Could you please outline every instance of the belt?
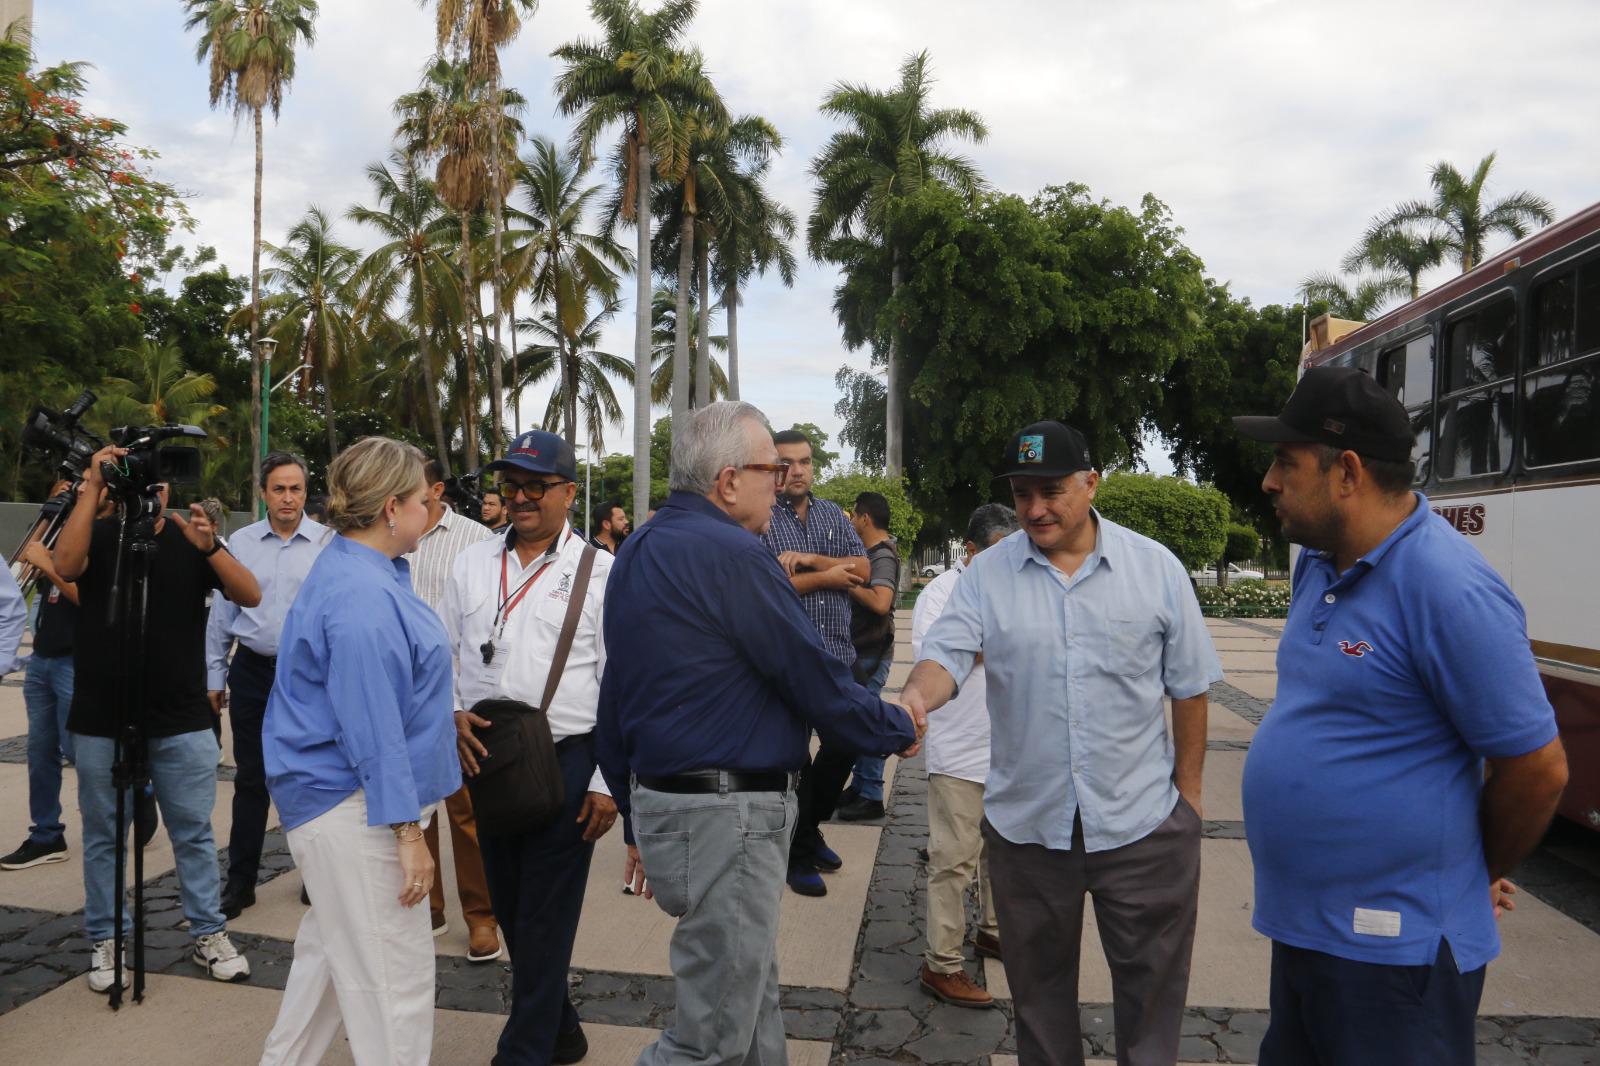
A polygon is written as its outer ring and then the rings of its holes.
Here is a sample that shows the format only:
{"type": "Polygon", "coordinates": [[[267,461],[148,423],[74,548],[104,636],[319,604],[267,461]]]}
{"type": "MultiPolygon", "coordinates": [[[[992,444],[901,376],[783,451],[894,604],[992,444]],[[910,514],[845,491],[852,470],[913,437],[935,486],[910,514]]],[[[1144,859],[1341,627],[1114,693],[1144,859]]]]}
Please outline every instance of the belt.
{"type": "Polygon", "coordinates": [[[787,792],[795,789],[799,776],[798,772],[777,771],[757,772],[705,770],[662,776],[635,775],[634,781],[639,785],[654,791],[679,794],[717,794],[731,792],[787,792]]]}
{"type": "Polygon", "coordinates": [[[241,642],[238,647],[237,655],[243,655],[274,668],[277,661],[277,656],[266,656],[256,652],[241,642]]]}

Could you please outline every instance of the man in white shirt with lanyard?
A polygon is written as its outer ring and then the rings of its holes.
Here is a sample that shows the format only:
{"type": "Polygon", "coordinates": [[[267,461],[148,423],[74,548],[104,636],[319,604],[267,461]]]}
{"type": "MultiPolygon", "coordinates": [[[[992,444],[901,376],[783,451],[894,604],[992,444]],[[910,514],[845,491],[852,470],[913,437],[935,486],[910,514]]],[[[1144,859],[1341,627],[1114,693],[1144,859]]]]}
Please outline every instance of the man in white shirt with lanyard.
{"type": "MultiPolygon", "coordinates": [[[[978,956],[1000,958],[1001,953],[995,905],[989,879],[987,848],[982,838],[983,798],[990,762],[990,723],[982,661],[939,715],[930,716],[925,742],[928,779],[929,850],[927,908],[927,944],[919,984],[930,994],[952,1005],[975,1008],[993,1007],[993,998],[966,973],[963,947],[966,930],[966,891],[976,875],[979,886],[979,921],[974,947],[978,956]]],[[[1003,504],[989,503],[976,508],[968,522],[965,557],[925,587],[916,600],[911,635],[913,660],[920,656],[923,637],[945,609],[953,588],[976,555],[1021,527],[1014,509],[1003,504]]]]}
{"type": "Polygon", "coordinates": [[[470,711],[481,699],[511,699],[539,707],[554,673],[558,682],[545,709],[564,783],[564,806],[551,825],[512,835],[480,834],[479,842],[493,906],[511,958],[513,976],[510,1015],[493,1061],[500,1066],[576,1063],[588,1047],[568,992],[568,971],[595,841],[616,821],[616,807],[598,769],[593,739],[605,653],[602,630],[604,590],[614,556],[591,547],[565,520],[575,495],[575,455],[558,435],[536,430],[518,436],[506,458],[490,464],[512,523],[505,536],[468,547],[455,562],[442,613],[456,657],[458,747],[466,776],[475,776],[486,750],[473,732],[489,723],[470,711]],[[573,595],[581,595],[583,605],[563,664],[560,653],[564,623],[573,595]]]}

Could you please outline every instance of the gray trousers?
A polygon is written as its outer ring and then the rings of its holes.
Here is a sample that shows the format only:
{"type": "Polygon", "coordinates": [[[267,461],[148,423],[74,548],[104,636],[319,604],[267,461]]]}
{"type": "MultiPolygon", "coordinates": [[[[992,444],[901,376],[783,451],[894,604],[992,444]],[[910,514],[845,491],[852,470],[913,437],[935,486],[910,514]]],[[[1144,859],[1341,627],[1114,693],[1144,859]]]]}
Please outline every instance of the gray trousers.
{"type": "Polygon", "coordinates": [[[737,1066],[787,1066],[777,959],[779,908],[785,883],[789,846],[797,815],[795,795],[770,792],[686,795],[657,792],[635,784],[631,792],[632,820],[637,846],[657,904],[678,921],[670,946],[670,962],[675,979],[676,1013],[675,1023],[639,1055],[636,1066],[737,1066]]]}
{"type": "Polygon", "coordinates": [[[1005,930],[1004,964],[1014,998],[1020,1066],[1084,1066],[1084,1055],[1079,1013],[1079,965],[1085,893],[1093,899],[1099,933],[1112,977],[1115,1038],[1118,1066],[1173,1066],[1177,1058],[1198,906],[1201,821],[1181,797],[1171,815],[1145,838],[1116,849],[1087,854],[1077,825],[1070,852],[1007,841],[985,820],[983,824],[1000,927],[1005,930]]]}

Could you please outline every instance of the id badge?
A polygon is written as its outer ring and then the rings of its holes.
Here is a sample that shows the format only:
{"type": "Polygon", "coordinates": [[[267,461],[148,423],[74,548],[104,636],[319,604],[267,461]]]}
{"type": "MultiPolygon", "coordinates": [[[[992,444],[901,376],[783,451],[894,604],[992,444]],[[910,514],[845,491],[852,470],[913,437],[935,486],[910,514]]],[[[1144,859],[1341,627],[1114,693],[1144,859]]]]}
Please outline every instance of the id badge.
{"type": "Polygon", "coordinates": [[[486,688],[492,696],[498,696],[501,691],[500,687],[509,653],[509,648],[502,646],[497,646],[489,662],[478,661],[474,666],[478,683],[486,688]]]}

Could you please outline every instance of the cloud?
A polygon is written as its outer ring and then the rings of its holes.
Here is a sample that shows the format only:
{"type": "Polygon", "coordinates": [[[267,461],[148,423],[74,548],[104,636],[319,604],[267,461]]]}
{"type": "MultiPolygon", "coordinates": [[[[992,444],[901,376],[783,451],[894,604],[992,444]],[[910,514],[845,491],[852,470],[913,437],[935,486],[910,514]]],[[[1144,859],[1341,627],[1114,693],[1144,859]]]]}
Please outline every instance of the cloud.
{"type": "MultiPolygon", "coordinates": [[[[1600,115],[1593,107],[1600,26],[1586,0],[1553,0],[1512,18],[1503,6],[1434,1],[1405,3],[1138,0],[1123,4],[869,0],[811,0],[801,5],[705,0],[692,32],[731,107],[771,118],[788,142],[773,172],[775,193],[803,220],[811,204],[806,165],[833,128],[815,109],[824,92],[838,80],[888,87],[906,54],[926,47],[933,56],[936,104],[976,109],[991,127],[989,142],[968,150],[998,189],[1030,195],[1045,184],[1082,181],[1097,195],[1131,205],[1149,191],[1167,203],[1211,274],[1259,303],[1291,301],[1301,276],[1336,265],[1371,215],[1402,199],[1425,195],[1427,168],[1441,158],[1469,168],[1488,150],[1500,150],[1495,190],[1536,190],[1567,215],[1592,202],[1600,115]]],[[[195,64],[176,1],[79,0],[38,6],[36,28],[42,57],[90,59],[93,106],[130,122],[132,139],[162,151],[161,175],[192,192],[198,242],[214,244],[232,268],[248,270],[254,154],[250,127],[208,110],[205,68],[195,64]]],[[[339,214],[367,191],[362,169],[388,152],[394,97],[412,88],[433,46],[432,14],[409,0],[324,0],[314,48],[304,51],[281,119],[266,128],[265,236],[274,240],[313,202],[339,214]]],[[[866,367],[865,354],[844,352],[830,310],[833,269],[807,263],[793,292],[769,278],[748,290],[740,318],[745,393],[781,423],[812,421],[835,433],[833,374],[842,363],[866,367]]],[[[530,97],[526,126],[564,140],[569,124],[553,111],[551,48],[594,29],[584,3],[546,0],[506,56],[507,81],[530,97]]],[[[631,352],[633,318],[628,310],[606,332],[609,351],[631,352]]],[[[542,411],[542,394],[524,405],[542,411]]]]}

